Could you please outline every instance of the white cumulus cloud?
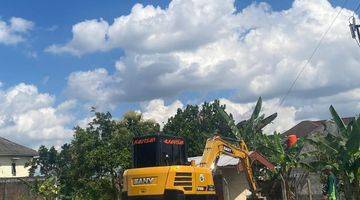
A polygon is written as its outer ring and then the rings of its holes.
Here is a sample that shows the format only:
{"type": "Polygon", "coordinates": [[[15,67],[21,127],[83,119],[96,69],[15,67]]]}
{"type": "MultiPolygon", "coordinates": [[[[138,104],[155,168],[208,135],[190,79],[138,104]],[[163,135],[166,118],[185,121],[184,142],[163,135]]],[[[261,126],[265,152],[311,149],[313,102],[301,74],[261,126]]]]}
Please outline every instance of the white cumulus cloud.
{"type": "Polygon", "coordinates": [[[173,0],[167,9],[163,9],[151,5],[145,6],[138,4],[134,5],[129,15],[117,17],[111,25],[102,19],[98,20],[87,20],[74,25],[72,30],[73,34],[73,39],[64,45],[53,45],[45,49],[50,52],[57,53],[67,52],[76,55],[80,55],[97,51],[102,51],[120,47],[130,51],[143,52],[167,52],[177,50],[192,49],[196,48],[200,45],[214,41],[228,32],[224,19],[230,17],[235,10],[233,6],[233,0],[225,0],[221,1],[213,0],[199,0],[195,1],[189,0],[173,0]]]}
{"type": "Polygon", "coordinates": [[[13,17],[7,22],[0,19],[0,43],[8,45],[16,44],[24,41],[27,33],[34,28],[34,23],[31,21],[21,18],[17,17],[13,17]]]}
{"type": "Polygon", "coordinates": [[[166,106],[164,100],[160,99],[155,99],[141,105],[141,111],[144,118],[145,119],[152,119],[159,123],[161,127],[164,125],[171,116],[174,116],[179,108],[183,108],[183,104],[178,100],[166,106]]]}
{"type": "MultiPolygon", "coordinates": [[[[261,113],[265,114],[266,117],[277,111],[278,116],[273,122],[265,127],[264,132],[267,133],[272,133],[276,131],[281,133],[289,129],[296,124],[297,120],[296,121],[296,116],[297,108],[290,106],[279,106],[279,99],[268,100],[263,102],[262,110],[261,113]]],[[[246,103],[237,103],[227,99],[220,99],[220,103],[226,105],[226,111],[232,114],[235,120],[235,121],[239,122],[250,118],[255,106],[256,102],[246,103]]]]}
{"type": "Polygon", "coordinates": [[[121,81],[120,77],[108,74],[107,70],[103,68],[99,68],[92,71],[83,71],[71,73],[68,79],[68,86],[66,90],[67,94],[75,97],[78,99],[84,100],[89,102],[90,100],[91,103],[85,105],[88,109],[92,106],[96,107],[99,111],[103,111],[107,109],[112,109],[116,107],[118,102],[120,98],[123,94],[123,91],[117,86],[121,81]]]}
{"type": "Polygon", "coordinates": [[[39,92],[36,86],[22,83],[6,89],[0,89],[0,136],[30,147],[37,148],[40,144],[51,145],[60,145],[72,137],[73,131],[71,130],[73,121],[74,119],[70,112],[74,107],[76,103],[74,100],[68,100],[56,106],[55,103],[55,97],[49,94],[39,92]]]}
{"type": "MultiPolygon", "coordinates": [[[[218,1],[214,0],[174,0],[165,8],[136,4],[128,15],[118,16],[112,24],[102,20],[87,20],[74,25],[72,39],[66,44],[49,47],[52,52],[66,52],[77,55],[120,48],[126,53],[115,64],[115,73],[110,73],[104,69],[75,72],[69,76],[68,90],[71,97],[83,99],[96,104],[115,105],[123,101],[148,101],[152,99],[171,97],[187,91],[205,92],[224,89],[237,91],[236,101],[243,104],[255,101],[259,95],[266,99],[279,99],[287,90],[323,34],[331,23],[335,15],[342,8],[332,6],[328,0],[295,0],[289,10],[273,11],[270,5],[263,3],[255,3],[241,10],[236,10],[233,0],[218,1]]],[[[285,107],[294,107],[302,112],[297,112],[296,118],[315,117],[325,117],[328,105],[320,104],[322,99],[342,94],[346,96],[342,102],[342,107],[353,105],[354,91],[360,90],[360,67],[360,51],[350,36],[348,28],[348,19],[354,12],[344,8],[312,60],[298,81],[285,103],[285,107]],[[324,110],[322,113],[314,112],[320,108],[324,110]]],[[[359,110],[343,112],[350,115],[359,110]]]]}
{"type": "Polygon", "coordinates": [[[103,51],[107,49],[105,42],[107,37],[107,30],[109,26],[107,22],[101,19],[102,20],[88,20],[74,25],[72,30],[73,34],[73,38],[68,44],[64,45],[53,45],[47,48],[46,51],[54,53],[59,53],[68,52],[79,56],[85,53],[89,53],[100,50],[103,51]]]}

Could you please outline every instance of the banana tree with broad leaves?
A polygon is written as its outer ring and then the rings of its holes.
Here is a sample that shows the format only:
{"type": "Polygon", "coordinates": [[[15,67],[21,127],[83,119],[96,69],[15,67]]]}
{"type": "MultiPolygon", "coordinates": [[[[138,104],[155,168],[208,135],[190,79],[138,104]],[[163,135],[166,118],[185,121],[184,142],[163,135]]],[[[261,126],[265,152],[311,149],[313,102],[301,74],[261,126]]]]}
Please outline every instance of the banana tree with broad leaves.
{"type": "Polygon", "coordinates": [[[260,96],[257,102],[250,118],[246,120],[244,120],[236,124],[234,120],[222,109],[219,110],[224,119],[227,121],[228,125],[233,133],[237,138],[238,139],[243,139],[246,143],[248,147],[254,150],[256,150],[258,147],[259,140],[261,140],[263,133],[262,129],[273,121],[277,117],[277,113],[274,113],[266,117],[265,116],[264,114],[260,115],[262,107],[262,99],[260,96]]]}
{"type": "MultiPolygon", "coordinates": [[[[303,169],[308,170],[312,167],[303,161],[307,158],[307,155],[302,152],[304,145],[304,141],[301,137],[293,146],[288,146],[284,143],[287,139],[286,136],[276,132],[272,135],[263,135],[261,140],[261,144],[259,148],[276,167],[274,173],[268,173],[268,177],[266,177],[269,182],[276,183],[280,183],[282,190],[282,199],[296,199],[296,192],[298,185],[300,182],[291,176],[292,170],[299,169],[303,169]]],[[[271,193],[275,193],[275,189],[267,192],[271,193]]]]}
{"type": "Polygon", "coordinates": [[[360,197],[360,186],[359,182],[360,178],[360,116],[352,120],[346,125],[336,111],[333,106],[330,106],[330,110],[333,120],[337,127],[339,133],[329,133],[325,136],[318,135],[313,138],[309,138],[306,140],[316,148],[316,150],[310,153],[315,159],[311,164],[314,168],[314,170],[318,171],[322,170],[326,166],[331,166],[333,171],[339,180],[340,190],[344,192],[346,199],[355,199],[360,197]]]}
{"type": "Polygon", "coordinates": [[[284,198],[289,199],[294,199],[294,190],[289,183],[291,169],[301,167],[308,167],[306,164],[301,162],[302,158],[301,149],[303,146],[303,141],[299,140],[294,146],[288,147],[285,144],[286,137],[275,132],[273,135],[267,135],[263,133],[262,129],[273,121],[277,116],[277,112],[267,117],[263,114],[261,114],[262,104],[261,96],[257,102],[250,118],[237,124],[235,122],[224,110],[220,110],[220,112],[227,122],[234,135],[239,139],[243,139],[251,150],[256,150],[266,156],[272,163],[276,165],[276,169],[274,172],[270,172],[260,165],[253,165],[255,178],[259,181],[274,181],[280,182],[284,192],[284,198]]]}

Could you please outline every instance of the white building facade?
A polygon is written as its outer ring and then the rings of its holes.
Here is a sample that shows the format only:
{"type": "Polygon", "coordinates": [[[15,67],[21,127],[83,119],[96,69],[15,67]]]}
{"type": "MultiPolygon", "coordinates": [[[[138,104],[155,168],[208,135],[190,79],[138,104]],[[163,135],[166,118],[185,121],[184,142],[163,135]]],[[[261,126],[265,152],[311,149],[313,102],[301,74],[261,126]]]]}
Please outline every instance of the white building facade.
{"type": "Polygon", "coordinates": [[[29,167],[25,167],[25,163],[29,161],[34,157],[38,155],[36,151],[27,147],[21,145],[0,137],[0,178],[9,178],[28,177],[29,175],[29,167]]]}

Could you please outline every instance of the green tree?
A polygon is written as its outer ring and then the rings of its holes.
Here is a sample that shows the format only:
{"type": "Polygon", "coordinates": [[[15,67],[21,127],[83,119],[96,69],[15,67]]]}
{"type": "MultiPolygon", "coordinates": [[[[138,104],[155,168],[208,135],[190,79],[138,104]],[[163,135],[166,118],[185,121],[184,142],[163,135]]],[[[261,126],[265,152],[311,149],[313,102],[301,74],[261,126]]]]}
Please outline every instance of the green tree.
{"type": "Polygon", "coordinates": [[[53,147],[49,149],[42,145],[41,147],[40,145],[38,152],[39,156],[33,159],[28,163],[27,162],[26,166],[31,166],[29,170],[30,172],[30,176],[34,176],[35,171],[38,167],[39,169],[41,174],[47,177],[50,176],[56,175],[59,169],[57,164],[58,158],[58,154],[57,150],[53,147]]]}
{"type": "Polygon", "coordinates": [[[74,183],[71,188],[66,188],[71,192],[66,196],[76,196],[80,198],[91,199],[115,199],[119,198],[119,180],[122,170],[129,168],[131,165],[131,145],[132,137],[152,132],[159,132],[159,125],[151,121],[143,120],[140,113],[132,112],[126,112],[120,121],[113,120],[110,113],[96,113],[93,121],[89,123],[89,127],[83,128],[77,127],[75,130],[74,139],[71,141],[69,150],[72,156],[69,176],[65,176],[64,185],[68,180],[74,183]]]}
{"type": "Polygon", "coordinates": [[[119,199],[120,193],[120,179],[123,170],[131,167],[131,146],[133,135],[140,135],[159,131],[159,125],[152,121],[142,119],[141,114],[134,112],[125,113],[122,119],[118,120],[114,120],[110,113],[102,113],[96,112],[93,120],[85,128],[75,127],[74,132],[74,137],[70,143],[63,145],[60,152],[56,152],[55,148],[48,150],[44,147],[40,147],[39,152],[39,157],[30,164],[32,170],[40,166],[40,172],[52,178],[44,181],[44,187],[40,187],[39,193],[44,194],[48,191],[56,191],[57,196],[63,199],[119,199]],[[50,187],[52,183],[54,187],[50,187]]]}
{"type": "Polygon", "coordinates": [[[326,166],[332,166],[333,171],[339,179],[341,187],[340,189],[344,192],[346,199],[357,199],[360,195],[360,183],[359,185],[360,177],[360,118],[359,116],[346,125],[337,113],[333,106],[330,106],[330,111],[334,121],[338,129],[339,133],[330,133],[325,136],[321,136],[319,135],[314,138],[309,138],[307,141],[311,144],[316,147],[316,151],[310,152],[310,156],[315,156],[316,160],[311,163],[315,171],[320,171],[326,166]]]}
{"type": "Polygon", "coordinates": [[[160,125],[153,120],[143,120],[141,114],[134,111],[127,111],[123,116],[122,120],[119,121],[120,128],[121,127],[125,128],[129,131],[135,136],[139,136],[158,132],[160,131],[160,125]]]}
{"type": "Polygon", "coordinates": [[[29,173],[30,171],[30,176],[34,176],[37,169],[39,169],[39,172],[44,176],[44,180],[35,180],[32,184],[25,181],[25,184],[28,185],[33,192],[47,200],[51,200],[55,199],[58,195],[59,190],[58,186],[57,177],[59,173],[60,169],[58,162],[59,156],[57,151],[53,146],[49,149],[44,146],[40,146],[38,152],[39,156],[33,159],[25,165],[26,167],[30,166],[29,173]]]}
{"type": "MultiPolygon", "coordinates": [[[[219,111],[221,107],[221,109],[225,109],[225,105],[221,105],[219,100],[215,100],[215,101],[211,103],[205,102],[200,107],[196,105],[188,105],[183,109],[178,109],[176,115],[169,118],[167,123],[164,125],[163,132],[167,134],[173,135],[180,136],[184,137],[187,142],[188,150],[188,156],[197,156],[202,155],[204,146],[207,138],[211,137],[214,133],[216,131],[220,132],[223,136],[228,137],[235,137],[230,130],[225,119],[222,116],[219,111]]],[[[231,119],[233,117],[230,115],[231,119]]]]}

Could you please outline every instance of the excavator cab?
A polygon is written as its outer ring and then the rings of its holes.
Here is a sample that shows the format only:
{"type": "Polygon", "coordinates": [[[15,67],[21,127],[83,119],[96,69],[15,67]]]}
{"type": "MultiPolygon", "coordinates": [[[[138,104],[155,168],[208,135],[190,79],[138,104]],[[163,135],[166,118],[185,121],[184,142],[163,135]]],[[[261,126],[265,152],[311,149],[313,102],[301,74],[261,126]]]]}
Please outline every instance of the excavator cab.
{"type": "Polygon", "coordinates": [[[161,166],[184,165],[188,164],[186,153],[186,147],[184,139],[180,137],[176,137],[163,135],[149,135],[151,136],[137,137],[133,139],[133,168],[139,168],[161,166]]]}
{"type": "Polygon", "coordinates": [[[211,170],[207,168],[195,166],[196,165],[187,161],[186,148],[185,139],[178,137],[163,135],[149,135],[147,136],[133,138],[133,167],[125,171],[123,177],[123,190],[122,199],[125,200],[209,200],[215,200],[215,189],[211,170]]]}

